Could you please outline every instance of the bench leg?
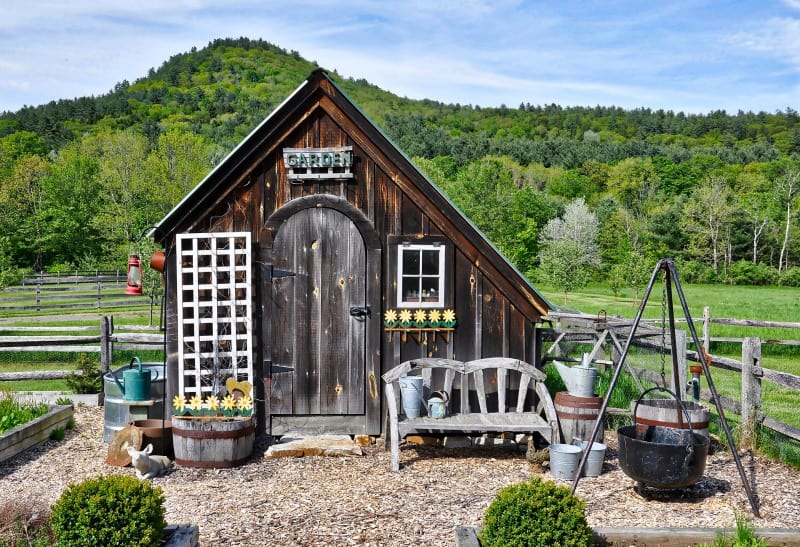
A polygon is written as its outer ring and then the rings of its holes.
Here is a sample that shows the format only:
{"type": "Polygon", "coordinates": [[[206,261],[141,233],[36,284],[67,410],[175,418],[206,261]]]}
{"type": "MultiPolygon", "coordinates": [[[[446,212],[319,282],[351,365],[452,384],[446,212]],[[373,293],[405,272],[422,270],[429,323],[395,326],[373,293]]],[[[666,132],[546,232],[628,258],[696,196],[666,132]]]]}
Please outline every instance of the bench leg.
{"type": "Polygon", "coordinates": [[[385,388],[388,404],[389,423],[388,440],[391,446],[391,463],[392,471],[399,472],[399,437],[398,414],[398,407],[394,391],[391,384],[387,384],[385,388]]]}

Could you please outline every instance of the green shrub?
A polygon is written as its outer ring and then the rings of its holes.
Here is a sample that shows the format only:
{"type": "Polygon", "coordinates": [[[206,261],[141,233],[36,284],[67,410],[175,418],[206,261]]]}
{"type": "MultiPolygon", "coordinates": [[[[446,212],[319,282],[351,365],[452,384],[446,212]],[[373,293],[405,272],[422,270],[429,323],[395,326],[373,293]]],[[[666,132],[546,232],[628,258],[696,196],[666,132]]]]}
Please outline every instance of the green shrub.
{"type": "Polygon", "coordinates": [[[521,547],[535,545],[547,546],[576,547],[593,545],[593,533],[586,521],[584,502],[572,494],[569,488],[535,477],[528,482],[510,486],[500,490],[484,514],[483,527],[479,533],[479,538],[483,547],[521,547]]]}
{"type": "Polygon", "coordinates": [[[777,270],[765,264],[754,264],[750,261],[740,260],[731,265],[729,273],[729,279],[736,285],[741,285],[762,286],[774,284],[778,277],[777,270]]]}
{"type": "Polygon", "coordinates": [[[65,428],[56,427],[50,431],[50,435],[49,436],[50,440],[59,441],[63,441],[66,435],[66,431],[65,428]]]}
{"type": "Polygon", "coordinates": [[[85,480],[76,484],[70,484],[52,507],[51,525],[59,546],[136,546],[147,547],[158,544],[166,527],[163,490],[159,487],[153,487],[148,481],[141,481],[131,476],[112,475],[85,480]]]}
{"type": "Polygon", "coordinates": [[[779,277],[779,285],[784,286],[796,287],[800,287],[800,267],[791,267],[783,271],[782,271],[779,277]]]}
{"type": "Polygon", "coordinates": [[[100,370],[98,362],[87,357],[86,353],[81,353],[76,363],[76,369],[80,370],[80,373],[74,372],[69,375],[65,380],[69,388],[77,394],[87,394],[100,393],[103,386],[103,375],[100,370]]]}

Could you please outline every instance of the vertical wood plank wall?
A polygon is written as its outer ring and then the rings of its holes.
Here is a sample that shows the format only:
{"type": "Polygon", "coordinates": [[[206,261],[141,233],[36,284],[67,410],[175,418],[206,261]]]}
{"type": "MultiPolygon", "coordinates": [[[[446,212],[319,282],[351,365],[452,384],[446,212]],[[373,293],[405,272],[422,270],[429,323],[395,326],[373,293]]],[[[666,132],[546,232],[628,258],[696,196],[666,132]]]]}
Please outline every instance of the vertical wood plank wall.
{"type": "MultiPolygon", "coordinates": [[[[348,118],[333,118],[318,108],[314,110],[250,171],[248,183],[241,186],[228,201],[219,204],[205,219],[206,226],[197,229],[218,230],[252,230],[254,247],[260,250],[256,263],[264,263],[272,243],[272,233],[264,227],[271,213],[295,198],[322,193],[346,198],[371,221],[383,244],[382,291],[382,310],[374,312],[371,320],[383,322],[383,309],[396,307],[396,271],[390,270],[389,259],[396,251],[387,241],[392,236],[417,237],[440,236],[448,231],[427,215],[420,198],[404,192],[397,180],[403,176],[375,147],[370,148],[359,128],[339,126],[348,118]],[[288,184],[280,156],[284,147],[325,147],[352,145],[355,159],[352,181],[315,182],[288,184]],[[357,140],[353,135],[361,135],[362,141],[357,140]]],[[[466,236],[456,240],[448,240],[453,249],[447,268],[447,283],[452,284],[452,306],[457,316],[457,327],[451,336],[429,334],[418,341],[409,335],[403,343],[399,334],[382,333],[380,353],[381,373],[407,359],[428,356],[453,358],[464,361],[484,357],[505,356],[536,362],[535,334],[533,321],[523,315],[493,280],[486,277],[474,262],[477,251],[466,236]]],[[[263,271],[255,271],[257,307],[263,322],[261,348],[276,334],[280,326],[270,325],[262,305],[264,301],[263,271]]]]}

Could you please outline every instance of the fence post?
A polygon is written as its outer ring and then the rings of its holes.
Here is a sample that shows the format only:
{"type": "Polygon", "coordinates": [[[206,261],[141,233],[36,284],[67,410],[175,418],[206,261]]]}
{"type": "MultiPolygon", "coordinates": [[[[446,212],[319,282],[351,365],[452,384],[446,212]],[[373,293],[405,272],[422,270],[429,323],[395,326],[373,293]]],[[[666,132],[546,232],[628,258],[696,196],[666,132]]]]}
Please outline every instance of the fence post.
{"type": "Polygon", "coordinates": [[[756,444],[756,427],[760,419],[762,405],[761,402],[761,342],[759,337],[746,337],[742,344],[742,385],[741,434],[740,445],[755,448],[756,444]]]}
{"type": "Polygon", "coordinates": [[[100,335],[100,346],[101,368],[102,373],[104,374],[110,370],[113,357],[112,334],[113,334],[112,330],[113,328],[108,316],[101,316],[100,335]]]}
{"type": "Polygon", "coordinates": [[[707,306],[703,308],[703,346],[706,354],[710,354],[710,344],[711,340],[710,335],[710,308],[707,306]]]}
{"type": "MultiPolygon", "coordinates": [[[[679,378],[678,377],[679,386],[672,385],[673,391],[681,401],[686,400],[687,368],[686,352],[687,340],[686,330],[675,330],[675,346],[672,350],[677,357],[677,362],[679,378]]],[[[672,380],[673,384],[675,380],[673,376],[672,380]]]]}

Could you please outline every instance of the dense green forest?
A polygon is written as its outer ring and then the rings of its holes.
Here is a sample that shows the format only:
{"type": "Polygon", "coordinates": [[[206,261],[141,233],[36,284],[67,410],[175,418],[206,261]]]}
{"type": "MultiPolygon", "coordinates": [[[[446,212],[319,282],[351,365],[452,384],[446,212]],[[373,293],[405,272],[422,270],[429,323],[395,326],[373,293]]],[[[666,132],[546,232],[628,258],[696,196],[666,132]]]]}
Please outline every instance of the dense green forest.
{"type": "MultiPolygon", "coordinates": [[[[518,105],[495,108],[404,99],[361,80],[340,77],[332,68],[329,73],[357,105],[372,118],[526,275],[570,290],[591,278],[608,280],[613,287],[642,285],[642,266],[665,256],[674,256],[688,281],[800,286],[800,231],[797,220],[800,198],[800,115],[797,111],[689,114],[647,109],[624,110],[613,106],[518,105]]],[[[65,99],[0,115],[0,284],[27,269],[118,268],[143,243],[133,243],[147,227],[153,225],[310,74],[318,64],[263,40],[218,39],[203,48],[174,56],[133,83],[123,80],[102,96],[65,99]]]]}

